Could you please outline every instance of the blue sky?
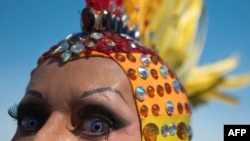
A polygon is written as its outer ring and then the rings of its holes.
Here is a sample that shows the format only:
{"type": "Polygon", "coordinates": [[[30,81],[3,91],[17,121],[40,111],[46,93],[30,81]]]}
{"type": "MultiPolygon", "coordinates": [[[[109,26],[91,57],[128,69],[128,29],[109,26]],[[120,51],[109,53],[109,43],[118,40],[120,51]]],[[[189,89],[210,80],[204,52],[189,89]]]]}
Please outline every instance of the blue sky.
{"type": "MultiPolygon", "coordinates": [[[[47,0],[0,0],[0,32],[1,50],[0,61],[1,67],[0,72],[0,88],[2,93],[0,95],[0,124],[2,127],[0,130],[0,140],[5,141],[9,140],[14,133],[16,124],[7,114],[7,109],[12,105],[19,102],[24,93],[27,84],[29,80],[31,69],[35,67],[37,58],[52,45],[56,43],[70,33],[80,31],[79,20],[79,13],[84,5],[83,0],[72,1],[66,0],[55,1],[47,0]]],[[[250,17],[249,0],[240,0],[236,1],[230,0],[207,0],[206,3],[208,15],[208,32],[205,47],[199,63],[202,64],[212,63],[236,53],[240,54],[240,60],[238,68],[231,73],[234,74],[244,73],[250,70],[250,17]]],[[[193,141],[223,141],[223,124],[250,124],[250,114],[249,110],[250,106],[250,87],[249,85],[240,89],[230,91],[231,95],[239,98],[241,103],[237,106],[228,105],[215,100],[200,108],[193,111],[193,116],[192,120],[194,136],[193,141]]]]}

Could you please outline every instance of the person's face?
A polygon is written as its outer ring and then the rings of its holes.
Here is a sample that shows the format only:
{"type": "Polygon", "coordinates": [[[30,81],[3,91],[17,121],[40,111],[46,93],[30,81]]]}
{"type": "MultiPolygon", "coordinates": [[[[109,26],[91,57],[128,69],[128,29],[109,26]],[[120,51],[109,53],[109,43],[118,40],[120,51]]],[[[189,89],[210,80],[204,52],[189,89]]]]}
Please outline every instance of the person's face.
{"type": "Polygon", "coordinates": [[[115,141],[119,140],[136,141],[141,141],[140,125],[131,87],[128,78],[121,68],[112,59],[97,57],[90,57],[92,58],[72,61],[61,66],[53,59],[48,59],[34,71],[24,96],[18,106],[17,110],[18,128],[12,140],[24,141],[28,140],[37,141],[59,141],[92,140],[104,140],[115,141]]]}

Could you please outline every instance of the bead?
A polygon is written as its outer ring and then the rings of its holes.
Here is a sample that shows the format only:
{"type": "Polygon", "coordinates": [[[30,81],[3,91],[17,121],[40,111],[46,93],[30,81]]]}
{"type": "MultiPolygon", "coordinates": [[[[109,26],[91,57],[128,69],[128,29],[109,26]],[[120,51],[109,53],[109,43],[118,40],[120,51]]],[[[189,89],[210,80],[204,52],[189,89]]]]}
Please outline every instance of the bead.
{"type": "Polygon", "coordinates": [[[147,87],[147,92],[148,96],[152,98],[153,96],[154,98],[154,94],[155,92],[154,87],[150,86],[147,87]]]}
{"type": "Polygon", "coordinates": [[[181,87],[180,83],[176,80],[174,80],[173,84],[174,90],[177,92],[175,93],[179,93],[181,91],[181,87]]]}
{"type": "Polygon", "coordinates": [[[147,56],[148,55],[142,54],[140,58],[143,65],[145,66],[149,66],[151,63],[150,57],[149,59],[147,56]]]}
{"type": "Polygon", "coordinates": [[[185,140],[187,138],[188,134],[187,127],[185,123],[184,122],[180,122],[177,126],[177,135],[180,139],[185,140]]]}
{"type": "Polygon", "coordinates": [[[174,123],[171,123],[169,127],[169,131],[170,135],[175,135],[177,131],[176,126],[174,123]]]}
{"type": "Polygon", "coordinates": [[[125,57],[121,54],[120,53],[116,53],[115,56],[115,58],[121,62],[124,62],[125,61],[125,57]]]}
{"type": "Polygon", "coordinates": [[[131,62],[136,62],[136,58],[134,57],[132,53],[127,53],[126,55],[127,59],[131,62]]]}
{"type": "Polygon", "coordinates": [[[116,45],[115,42],[110,39],[105,39],[104,41],[106,44],[107,45],[111,47],[114,47],[116,45]]]}
{"type": "Polygon", "coordinates": [[[158,63],[158,57],[156,56],[151,56],[150,58],[153,64],[157,65],[158,63]]]}
{"type": "Polygon", "coordinates": [[[142,105],[140,109],[140,114],[145,117],[149,116],[148,115],[148,109],[146,105],[142,105]]]}
{"type": "Polygon", "coordinates": [[[169,129],[167,125],[165,124],[163,124],[161,128],[161,130],[162,136],[166,137],[169,133],[169,129]]]}
{"type": "Polygon", "coordinates": [[[93,48],[95,45],[96,44],[92,41],[88,41],[86,45],[88,48],[93,48]]]}
{"type": "Polygon", "coordinates": [[[77,44],[72,45],[70,50],[72,50],[70,51],[76,54],[80,54],[83,50],[84,48],[83,44],[79,43],[75,43],[77,44]]]}
{"type": "Polygon", "coordinates": [[[168,115],[172,115],[174,111],[174,106],[172,101],[167,101],[166,104],[166,111],[168,115]]]}
{"type": "Polygon", "coordinates": [[[180,114],[184,113],[183,112],[183,105],[180,103],[178,103],[177,106],[177,108],[180,114]]]}
{"type": "Polygon", "coordinates": [[[59,53],[67,51],[69,47],[69,45],[67,41],[64,40],[59,43],[59,47],[56,48],[54,52],[55,53],[59,53]]]}
{"type": "Polygon", "coordinates": [[[157,85],[157,92],[160,97],[162,97],[164,94],[164,89],[161,85],[157,85]]]}
{"type": "Polygon", "coordinates": [[[95,22],[95,17],[91,9],[90,8],[86,8],[82,10],[81,15],[81,27],[82,31],[90,31],[94,28],[95,22]]]}
{"type": "Polygon", "coordinates": [[[152,76],[154,79],[158,79],[158,74],[156,70],[155,69],[151,69],[151,71],[150,71],[152,76]]]}
{"type": "Polygon", "coordinates": [[[145,89],[141,86],[137,86],[135,91],[136,97],[139,101],[144,101],[146,97],[146,93],[145,89]]]}
{"type": "Polygon", "coordinates": [[[147,69],[143,66],[139,66],[138,69],[139,74],[142,79],[147,79],[148,77],[148,73],[147,69]]]}
{"type": "Polygon", "coordinates": [[[169,95],[171,92],[171,87],[169,83],[165,83],[165,90],[169,95]]]}
{"type": "Polygon", "coordinates": [[[135,70],[131,68],[130,68],[127,73],[128,77],[132,79],[133,80],[135,80],[137,77],[136,70],[135,70]]]}
{"type": "Polygon", "coordinates": [[[147,123],[149,124],[145,125],[142,131],[142,134],[145,140],[146,141],[156,141],[157,139],[157,137],[159,133],[159,128],[153,123],[147,123]]]}
{"type": "Polygon", "coordinates": [[[131,48],[135,48],[133,49],[137,48],[136,44],[132,42],[129,42],[131,48]]]}
{"type": "Polygon", "coordinates": [[[156,104],[155,103],[152,107],[152,114],[156,116],[158,116],[160,109],[160,107],[156,104]]]}
{"type": "Polygon", "coordinates": [[[103,34],[98,32],[94,32],[90,34],[90,36],[92,39],[99,40],[103,38],[103,34]]]}
{"type": "Polygon", "coordinates": [[[163,66],[160,67],[160,72],[163,77],[163,78],[167,78],[168,74],[167,69],[163,66]]]}

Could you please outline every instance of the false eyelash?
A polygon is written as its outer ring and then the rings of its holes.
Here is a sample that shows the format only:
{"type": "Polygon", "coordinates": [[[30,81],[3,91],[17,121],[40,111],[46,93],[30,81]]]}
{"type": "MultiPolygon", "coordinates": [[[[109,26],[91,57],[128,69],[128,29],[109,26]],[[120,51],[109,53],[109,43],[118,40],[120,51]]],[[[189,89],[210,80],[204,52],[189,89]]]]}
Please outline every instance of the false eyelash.
{"type": "Polygon", "coordinates": [[[18,110],[18,105],[16,104],[12,105],[8,110],[8,115],[12,118],[16,120],[18,119],[17,108],[18,110]]]}

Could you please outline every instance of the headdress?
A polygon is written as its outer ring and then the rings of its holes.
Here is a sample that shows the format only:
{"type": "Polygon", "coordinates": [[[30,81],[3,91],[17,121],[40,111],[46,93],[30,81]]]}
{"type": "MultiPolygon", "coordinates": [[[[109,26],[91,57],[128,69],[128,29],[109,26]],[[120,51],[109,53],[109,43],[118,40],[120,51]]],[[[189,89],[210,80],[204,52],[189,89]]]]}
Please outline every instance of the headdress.
{"type": "MultiPolygon", "coordinates": [[[[118,63],[128,77],[132,88],[139,117],[141,124],[141,128],[142,140],[148,141],[167,140],[177,141],[178,140],[190,140],[192,136],[192,131],[190,125],[191,108],[188,101],[186,93],[177,76],[171,70],[167,63],[158,56],[155,52],[143,45],[140,41],[143,38],[140,35],[141,26],[147,26],[147,23],[139,23],[133,22],[137,15],[132,14],[133,9],[130,18],[125,14],[129,12],[129,9],[125,9],[124,5],[129,4],[128,1],[114,0],[108,0],[104,1],[98,0],[86,0],[86,8],[83,9],[81,13],[81,26],[82,32],[68,35],[67,37],[52,47],[39,58],[38,65],[39,65],[45,60],[51,57],[58,57],[65,63],[78,59],[98,56],[112,59],[117,63],[118,63]]],[[[140,20],[141,22],[145,20],[140,20]]]]}

